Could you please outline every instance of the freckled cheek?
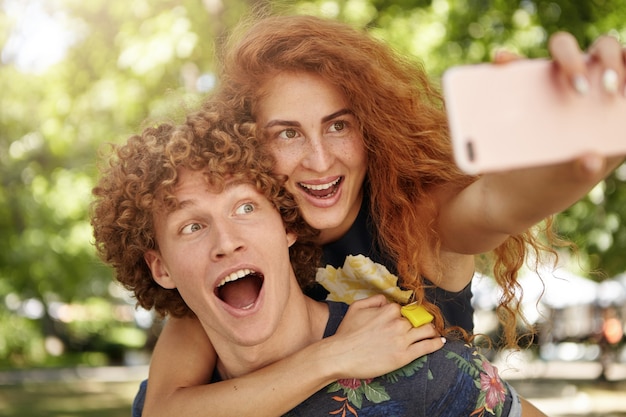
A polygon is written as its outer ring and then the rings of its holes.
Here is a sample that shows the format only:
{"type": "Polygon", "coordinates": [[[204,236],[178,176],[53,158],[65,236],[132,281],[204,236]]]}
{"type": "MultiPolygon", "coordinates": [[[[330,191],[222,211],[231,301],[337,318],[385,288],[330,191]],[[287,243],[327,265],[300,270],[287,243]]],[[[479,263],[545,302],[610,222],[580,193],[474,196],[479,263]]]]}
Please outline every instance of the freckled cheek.
{"type": "Polygon", "coordinates": [[[350,141],[345,142],[340,154],[343,155],[347,165],[355,168],[362,169],[366,169],[368,160],[368,155],[365,146],[359,138],[355,138],[350,141]]]}

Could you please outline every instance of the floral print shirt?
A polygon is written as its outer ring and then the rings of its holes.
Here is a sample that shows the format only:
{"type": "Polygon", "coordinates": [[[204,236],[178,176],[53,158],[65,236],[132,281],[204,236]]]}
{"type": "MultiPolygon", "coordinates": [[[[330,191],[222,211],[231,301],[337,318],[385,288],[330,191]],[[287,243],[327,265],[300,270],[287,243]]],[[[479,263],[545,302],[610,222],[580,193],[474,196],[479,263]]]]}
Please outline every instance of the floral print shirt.
{"type": "MultiPolygon", "coordinates": [[[[379,416],[383,417],[402,416],[454,417],[461,416],[483,417],[494,416],[520,416],[520,409],[517,396],[512,387],[500,378],[496,368],[487,361],[475,348],[461,341],[449,339],[442,349],[418,359],[398,370],[377,378],[364,380],[354,379],[344,379],[331,384],[318,392],[285,415],[286,417],[307,416],[319,416],[364,417],[379,416]]],[[[330,309],[330,317],[325,336],[333,335],[347,310],[347,304],[328,302],[330,309]]]]}

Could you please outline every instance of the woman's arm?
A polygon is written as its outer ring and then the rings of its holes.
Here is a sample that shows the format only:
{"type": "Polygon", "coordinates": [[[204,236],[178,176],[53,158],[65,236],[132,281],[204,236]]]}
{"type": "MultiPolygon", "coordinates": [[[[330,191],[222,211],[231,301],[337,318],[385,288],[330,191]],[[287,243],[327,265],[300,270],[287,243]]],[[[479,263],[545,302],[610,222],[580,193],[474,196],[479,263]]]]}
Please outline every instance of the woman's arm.
{"type": "Polygon", "coordinates": [[[168,319],[159,337],[153,352],[150,365],[148,386],[142,416],[148,416],[152,417],[173,415],[177,414],[170,398],[175,398],[178,391],[183,388],[204,384],[211,380],[212,374],[216,364],[216,354],[206,334],[199,321],[195,318],[172,318],[168,319]]]}
{"type": "Polygon", "coordinates": [[[474,268],[474,255],[491,251],[505,241],[509,236],[522,233],[547,217],[564,210],[584,196],[599,182],[621,163],[623,157],[613,158],[606,158],[596,155],[585,155],[577,160],[561,164],[506,172],[485,174],[466,188],[459,190],[438,190],[438,197],[440,209],[437,220],[437,226],[442,243],[439,258],[444,268],[441,282],[434,281],[439,287],[453,292],[462,290],[472,279],[474,268]]]}
{"type": "Polygon", "coordinates": [[[215,354],[199,322],[191,319],[175,319],[166,325],[153,354],[145,406],[142,415],[152,417],[180,415],[191,416],[227,416],[240,415],[273,416],[280,415],[290,410],[320,389],[339,378],[366,378],[386,373],[396,369],[419,357],[441,348],[444,342],[429,324],[415,329],[399,314],[399,306],[387,303],[382,295],[353,303],[338,331],[334,336],[315,342],[302,350],[267,367],[245,376],[207,385],[215,365],[215,354]]]}
{"type": "Polygon", "coordinates": [[[560,164],[485,175],[450,199],[440,214],[440,223],[445,248],[459,253],[472,254],[490,251],[503,242],[508,236],[521,233],[547,217],[564,210],[584,196],[622,162],[623,157],[608,158],[590,154],[573,161],[560,164]]]}
{"type": "MultiPolygon", "coordinates": [[[[474,254],[490,251],[504,241],[508,236],[522,232],[547,217],[567,208],[585,195],[623,161],[624,156],[608,158],[599,155],[587,154],[567,163],[523,169],[507,172],[485,174],[464,190],[445,190],[442,195],[439,223],[443,249],[453,253],[474,254]]],[[[570,34],[562,32],[552,36],[549,43],[551,54],[561,73],[580,94],[585,94],[589,87],[587,76],[589,65],[600,65],[604,72],[604,88],[607,94],[625,94],[626,72],[626,52],[614,37],[602,36],[590,47],[587,56],[582,53],[574,37],[570,34]]],[[[504,62],[514,59],[505,57],[495,61],[504,62]]]]}

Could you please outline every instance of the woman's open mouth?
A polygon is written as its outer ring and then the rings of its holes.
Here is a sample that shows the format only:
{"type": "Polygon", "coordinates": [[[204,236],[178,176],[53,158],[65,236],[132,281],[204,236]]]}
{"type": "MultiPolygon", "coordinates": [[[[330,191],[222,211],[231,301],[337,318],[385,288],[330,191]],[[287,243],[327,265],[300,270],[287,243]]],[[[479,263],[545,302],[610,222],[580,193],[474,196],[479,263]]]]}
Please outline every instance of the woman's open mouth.
{"type": "Polygon", "coordinates": [[[325,184],[316,184],[298,183],[298,186],[302,189],[308,194],[314,197],[323,199],[332,197],[337,191],[344,178],[343,176],[339,177],[333,181],[325,184]]]}

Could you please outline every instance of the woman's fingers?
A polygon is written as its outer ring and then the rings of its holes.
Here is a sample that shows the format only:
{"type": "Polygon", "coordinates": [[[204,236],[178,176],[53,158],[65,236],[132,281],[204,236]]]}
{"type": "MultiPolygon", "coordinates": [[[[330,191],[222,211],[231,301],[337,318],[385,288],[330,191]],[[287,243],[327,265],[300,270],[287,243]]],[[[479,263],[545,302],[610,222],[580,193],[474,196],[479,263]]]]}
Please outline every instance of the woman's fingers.
{"type": "Polygon", "coordinates": [[[420,340],[412,344],[408,347],[407,352],[411,357],[417,358],[434,352],[442,348],[446,342],[446,338],[439,336],[429,338],[420,340]]]}
{"type": "Polygon", "coordinates": [[[587,57],[581,50],[574,36],[566,32],[558,32],[551,36],[549,46],[552,57],[563,73],[570,81],[573,87],[581,94],[586,94],[590,88],[588,64],[601,66],[602,76],[601,80],[603,89],[610,94],[615,94],[621,91],[626,94],[625,86],[626,70],[626,51],[620,44],[617,39],[611,36],[600,36],[589,49],[587,57]]]}
{"type": "Polygon", "coordinates": [[[524,58],[524,57],[513,52],[503,49],[501,49],[495,52],[493,60],[495,64],[504,64],[512,62],[517,61],[524,58]]]}
{"type": "Polygon", "coordinates": [[[624,91],[625,65],[624,50],[615,37],[609,36],[600,36],[589,49],[589,55],[593,60],[598,62],[602,65],[603,69],[602,83],[605,90],[611,94],[615,94],[619,91],[624,91]]]}
{"type": "Polygon", "coordinates": [[[559,66],[565,77],[571,80],[572,85],[579,94],[586,94],[589,90],[589,84],[585,57],[580,48],[574,36],[566,32],[558,32],[550,37],[549,48],[552,58],[559,66]]]}
{"type": "Polygon", "coordinates": [[[389,303],[389,302],[385,296],[381,294],[376,295],[359,300],[355,301],[351,306],[353,309],[360,309],[367,308],[380,307],[389,303]]]}
{"type": "Polygon", "coordinates": [[[341,378],[347,377],[368,378],[390,372],[399,368],[419,357],[433,352],[442,347],[445,341],[430,323],[416,328],[405,318],[400,315],[400,305],[393,303],[388,303],[373,297],[352,304],[335,335],[331,337],[340,346],[334,358],[340,368],[338,372],[341,378]]]}

